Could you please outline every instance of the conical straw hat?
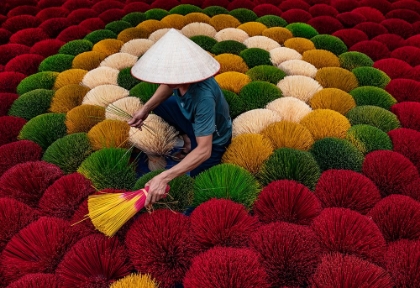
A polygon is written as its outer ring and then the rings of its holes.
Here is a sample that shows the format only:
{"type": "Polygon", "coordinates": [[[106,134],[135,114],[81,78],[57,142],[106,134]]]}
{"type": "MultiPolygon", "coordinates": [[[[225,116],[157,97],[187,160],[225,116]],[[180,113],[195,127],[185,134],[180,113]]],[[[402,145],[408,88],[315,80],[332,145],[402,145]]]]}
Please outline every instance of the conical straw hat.
{"type": "Polygon", "coordinates": [[[180,84],[197,82],[208,78],[216,74],[220,68],[220,64],[210,54],[188,38],[183,35],[175,29],[171,29],[162,37],[140,58],[132,68],[131,72],[134,77],[147,82],[162,84],[180,84]]]}

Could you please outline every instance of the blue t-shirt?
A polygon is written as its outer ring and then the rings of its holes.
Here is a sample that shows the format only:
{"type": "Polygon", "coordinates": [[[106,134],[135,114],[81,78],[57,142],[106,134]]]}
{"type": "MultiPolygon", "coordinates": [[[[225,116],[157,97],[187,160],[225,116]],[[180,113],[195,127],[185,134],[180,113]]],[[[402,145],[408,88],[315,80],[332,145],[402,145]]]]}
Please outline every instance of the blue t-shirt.
{"type": "Polygon", "coordinates": [[[192,124],[195,136],[197,137],[213,135],[213,145],[225,145],[232,136],[232,123],[229,112],[229,107],[219,86],[213,77],[211,77],[203,81],[191,84],[185,94],[182,97],[178,89],[174,89],[174,94],[179,107],[183,114],[192,124]]]}

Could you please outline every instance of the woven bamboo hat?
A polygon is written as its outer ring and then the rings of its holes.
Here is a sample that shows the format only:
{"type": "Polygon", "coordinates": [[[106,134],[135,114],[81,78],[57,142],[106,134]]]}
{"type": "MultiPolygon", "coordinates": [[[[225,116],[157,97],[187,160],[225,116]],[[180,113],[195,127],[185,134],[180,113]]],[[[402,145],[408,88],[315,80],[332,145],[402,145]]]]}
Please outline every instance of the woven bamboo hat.
{"type": "Polygon", "coordinates": [[[210,54],[188,38],[175,29],[171,29],[163,36],[150,48],[144,54],[135,64],[131,70],[132,75],[136,78],[146,82],[162,84],[180,84],[198,82],[215,75],[220,69],[220,65],[218,61],[213,58],[210,54]]]}

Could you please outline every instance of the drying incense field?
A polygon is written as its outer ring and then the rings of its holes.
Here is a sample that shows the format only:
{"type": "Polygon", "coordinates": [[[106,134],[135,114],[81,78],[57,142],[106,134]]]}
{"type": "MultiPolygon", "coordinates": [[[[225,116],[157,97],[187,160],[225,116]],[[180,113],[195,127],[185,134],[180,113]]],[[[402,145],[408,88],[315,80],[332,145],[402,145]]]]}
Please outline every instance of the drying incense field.
{"type": "Polygon", "coordinates": [[[120,288],[124,287],[247,288],[261,287],[316,288],[420,288],[420,2],[413,0],[111,0],[2,0],[0,4],[0,288],[49,287],[120,288]],[[174,162],[170,155],[176,149],[178,133],[158,116],[150,115],[142,132],[130,127],[126,122],[153,94],[158,86],[134,78],[129,71],[140,57],[171,28],[177,29],[213,56],[222,66],[215,78],[228,101],[233,122],[233,140],[219,164],[193,178],[186,174],[170,181],[170,196],[155,204],[153,212],[141,211],[110,238],[97,231],[90,220],[81,221],[88,212],[87,196],[99,193],[120,193],[139,189],[174,162]]]}

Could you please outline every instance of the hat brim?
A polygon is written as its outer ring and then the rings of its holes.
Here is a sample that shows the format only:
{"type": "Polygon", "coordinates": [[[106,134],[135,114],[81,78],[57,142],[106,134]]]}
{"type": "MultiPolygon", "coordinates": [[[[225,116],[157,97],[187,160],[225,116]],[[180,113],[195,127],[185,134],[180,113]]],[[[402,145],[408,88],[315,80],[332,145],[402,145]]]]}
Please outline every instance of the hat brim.
{"type": "Polygon", "coordinates": [[[179,84],[192,83],[202,81],[215,75],[220,71],[220,65],[218,61],[213,58],[210,54],[194,42],[174,29],[170,29],[167,33],[158,40],[136,63],[131,69],[132,76],[140,80],[147,82],[161,84],[179,84]]]}

